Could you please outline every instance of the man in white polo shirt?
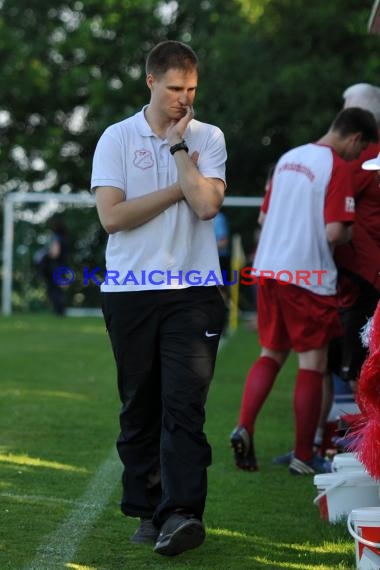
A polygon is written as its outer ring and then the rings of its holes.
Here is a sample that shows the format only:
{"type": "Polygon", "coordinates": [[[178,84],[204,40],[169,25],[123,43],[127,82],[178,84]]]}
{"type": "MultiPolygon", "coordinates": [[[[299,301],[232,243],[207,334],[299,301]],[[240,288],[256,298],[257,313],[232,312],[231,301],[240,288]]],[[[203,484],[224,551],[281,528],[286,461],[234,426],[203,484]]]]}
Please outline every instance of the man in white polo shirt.
{"type": "Polygon", "coordinates": [[[238,426],[230,435],[236,466],[244,470],[254,471],[258,468],[252,437],[257,416],[271,390],[277,375],[292,348],[297,352],[299,365],[294,394],[295,438],[294,454],[289,465],[290,473],[298,475],[310,474],[324,470],[323,459],[313,455],[313,442],[321,406],[323,374],[326,368],[328,342],[342,332],[337,309],[336,286],[337,272],[333,257],[334,246],[350,239],[350,225],[354,219],[354,204],[351,171],[345,161],[357,158],[369,142],[378,140],[377,127],[372,113],[358,108],[351,108],[342,111],[335,119],[329,131],[316,143],[308,144],[292,149],[281,157],[276,166],[268,196],[269,205],[254,262],[260,281],[258,299],[258,327],[261,347],[261,354],[248,373],[242,400],[238,426]]]}
{"type": "Polygon", "coordinates": [[[223,133],[217,127],[195,120],[193,106],[198,81],[198,60],[190,46],[174,41],[166,41],[157,45],[147,57],[146,79],[151,101],[140,112],[106,129],[99,141],[94,156],[91,186],[95,192],[99,218],[109,236],[106,253],[107,270],[101,287],[103,311],[117,366],[119,395],[122,403],[120,418],[121,431],[117,444],[120,457],[124,465],[121,509],[126,516],[140,517],[140,525],[132,538],[133,542],[153,542],[157,553],[171,556],[200,545],[206,536],[202,520],[207,490],[206,468],[211,464],[211,451],[203,430],[207,392],[213,373],[219,339],[223,328],[224,304],[217,286],[222,281],[212,220],[218,211],[224,199],[226,150],[223,133]]]}

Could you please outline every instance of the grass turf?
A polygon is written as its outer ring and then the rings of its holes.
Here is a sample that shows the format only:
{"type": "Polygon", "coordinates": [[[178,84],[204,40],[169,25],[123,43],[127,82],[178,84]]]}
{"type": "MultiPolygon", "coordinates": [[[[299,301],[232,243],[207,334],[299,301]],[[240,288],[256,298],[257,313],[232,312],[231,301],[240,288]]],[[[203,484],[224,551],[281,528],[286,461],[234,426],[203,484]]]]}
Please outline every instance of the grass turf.
{"type": "Polygon", "coordinates": [[[51,570],[67,568],[78,570],[167,569],[229,569],[350,570],[354,568],[354,544],[343,523],[334,526],[320,520],[318,510],[312,503],[315,492],[312,477],[291,477],[286,469],[271,464],[272,457],[291,448],[293,430],[291,404],[296,360],[292,357],[279,377],[257,423],[256,446],[261,469],[256,473],[245,473],[235,469],[229,447],[229,435],[236,422],[245,375],[258,350],[256,335],[241,328],[221,349],[208,401],[206,431],[213,450],[213,464],[209,471],[209,491],[206,512],[207,538],[203,547],[174,558],[165,558],[153,553],[150,547],[133,545],[127,539],[136,527],[136,521],[122,516],[118,509],[120,465],[116,457],[110,456],[118,430],[118,400],[116,392],[114,363],[102,319],[59,319],[49,315],[15,316],[0,319],[1,364],[0,415],[0,570],[28,569],[51,570]],[[93,485],[93,491],[89,499],[87,489],[93,485]]]}

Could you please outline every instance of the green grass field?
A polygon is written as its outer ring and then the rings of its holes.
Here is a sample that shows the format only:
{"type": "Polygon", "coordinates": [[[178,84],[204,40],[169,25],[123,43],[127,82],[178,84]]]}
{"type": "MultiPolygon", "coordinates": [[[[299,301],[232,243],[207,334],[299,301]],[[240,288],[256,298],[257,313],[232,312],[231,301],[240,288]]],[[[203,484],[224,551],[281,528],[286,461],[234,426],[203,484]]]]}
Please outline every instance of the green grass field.
{"type": "Polygon", "coordinates": [[[209,395],[206,430],[213,449],[213,464],[209,471],[209,492],[205,519],[208,535],[203,547],[174,558],[165,558],[153,553],[150,547],[133,545],[127,540],[136,527],[136,521],[122,516],[118,508],[121,466],[114,450],[114,441],[117,434],[119,404],[116,392],[113,358],[102,320],[97,318],[59,319],[49,315],[18,315],[0,319],[1,366],[0,429],[0,570],[51,570],[68,568],[78,570],[193,569],[314,570],[354,568],[354,543],[343,524],[331,525],[321,519],[312,501],[316,493],[312,477],[291,477],[285,468],[270,465],[272,457],[289,449],[292,444],[292,416],[291,407],[295,360],[290,360],[280,377],[258,421],[256,443],[261,469],[255,474],[235,470],[229,446],[229,435],[236,422],[245,374],[258,350],[257,338],[242,325],[220,350],[215,377],[209,395]]]}

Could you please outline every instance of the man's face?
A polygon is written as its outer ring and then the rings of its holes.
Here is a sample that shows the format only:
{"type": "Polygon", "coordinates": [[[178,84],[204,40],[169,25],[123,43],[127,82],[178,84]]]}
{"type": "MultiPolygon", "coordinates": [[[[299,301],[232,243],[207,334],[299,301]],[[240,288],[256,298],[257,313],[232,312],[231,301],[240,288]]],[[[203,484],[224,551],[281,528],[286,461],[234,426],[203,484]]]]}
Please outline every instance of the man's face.
{"type": "Polygon", "coordinates": [[[178,69],[170,69],[164,74],[159,76],[155,76],[151,74],[147,75],[147,84],[151,92],[151,100],[150,105],[162,116],[171,120],[179,120],[186,112],[186,108],[193,105],[197,86],[198,74],[196,68],[186,71],[178,69]]]}

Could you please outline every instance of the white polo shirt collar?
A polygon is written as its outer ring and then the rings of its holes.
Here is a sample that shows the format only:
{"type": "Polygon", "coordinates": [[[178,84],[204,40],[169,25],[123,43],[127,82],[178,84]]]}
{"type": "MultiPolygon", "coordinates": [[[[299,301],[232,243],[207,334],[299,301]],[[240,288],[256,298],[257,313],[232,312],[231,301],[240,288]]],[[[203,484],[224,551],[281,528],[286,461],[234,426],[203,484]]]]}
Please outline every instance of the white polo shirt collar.
{"type": "Polygon", "coordinates": [[[140,136],[151,137],[157,137],[157,136],[152,130],[149,124],[146,119],[145,115],[145,111],[149,105],[145,105],[141,110],[142,111],[137,112],[135,116],[137,130],[140,136]]]}

